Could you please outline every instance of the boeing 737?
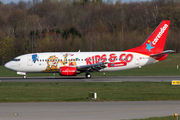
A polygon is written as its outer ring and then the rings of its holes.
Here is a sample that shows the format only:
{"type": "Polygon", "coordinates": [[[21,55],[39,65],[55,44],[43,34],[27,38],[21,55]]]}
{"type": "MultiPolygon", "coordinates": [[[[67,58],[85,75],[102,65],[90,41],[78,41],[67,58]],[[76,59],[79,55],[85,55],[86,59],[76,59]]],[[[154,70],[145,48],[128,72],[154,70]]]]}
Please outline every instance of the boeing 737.
{"type": "Polygon", "coordinates": [[[130,49],[123,51],[119,51],[97,52],[79,52],[81,51],[75,52],[55,52],[35,53],[27,54],[19,56],[15,58],[11,61],[5,64],[5,67],[11,70],[16,71],[18,75],[19,74],[25,76],[22,78],[27,78],[27,77],[26,73],[47,72],[55,73],[59,73],[62,76],[76,76],[76,75],[81,73],[85,73],[86,78],[91,78],[91,72],[99,72],[118,71],[132,69],[132,68],[136,68],[154,63],[165,59],[167,58],[169,52],[170,53],[174,51],[170,50],[163,51],[170,24],[170,20],[163,20],[159,25],[144,43],[140,46],[130,49]]]}

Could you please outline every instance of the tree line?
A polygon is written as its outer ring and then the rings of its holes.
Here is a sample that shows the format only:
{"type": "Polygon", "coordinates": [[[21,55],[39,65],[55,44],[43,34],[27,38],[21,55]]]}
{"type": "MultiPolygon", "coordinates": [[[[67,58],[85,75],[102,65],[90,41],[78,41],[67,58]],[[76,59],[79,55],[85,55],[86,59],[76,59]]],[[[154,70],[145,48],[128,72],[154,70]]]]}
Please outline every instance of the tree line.
{"type": "Polygon", "coordinates": [[[84,51],[120,51],[141,45],[148,37],[162,20],[171,20],[171,23],[166,44],[165,49],[169,49],[176,50],[176,52],[180,52],[180,40],[179,42],[180,34],[180,2],[177,0],[153,0],[149,2],[137,2],[123,3],[119,0],[114,3],[110,0],[104,2],[101,0],[35,0],[27,2],[19,1],[17,4],[12,2],[9,4],[4,4],[0,1],[0,63],[1,65],[19,55],[37,52],[65,52],[69,51],[74,52],[79,50],[84,51]]]}

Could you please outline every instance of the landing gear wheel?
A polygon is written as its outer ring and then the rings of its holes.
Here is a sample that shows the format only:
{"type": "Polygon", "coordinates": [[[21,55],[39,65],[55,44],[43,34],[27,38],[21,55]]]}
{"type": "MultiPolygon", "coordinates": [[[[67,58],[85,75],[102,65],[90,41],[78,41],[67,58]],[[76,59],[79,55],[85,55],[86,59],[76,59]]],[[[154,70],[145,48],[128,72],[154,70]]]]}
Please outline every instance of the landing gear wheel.
{"type": "Polygon", "coordinates": [[[24,74],[23,79],[26,79],[28,77],[25,75],[24,74]]]}
{"type": "Polygon", "coordinates": [[[91,78],[91,74],[90,73],[86,73],[86,78],[91,78]]]}

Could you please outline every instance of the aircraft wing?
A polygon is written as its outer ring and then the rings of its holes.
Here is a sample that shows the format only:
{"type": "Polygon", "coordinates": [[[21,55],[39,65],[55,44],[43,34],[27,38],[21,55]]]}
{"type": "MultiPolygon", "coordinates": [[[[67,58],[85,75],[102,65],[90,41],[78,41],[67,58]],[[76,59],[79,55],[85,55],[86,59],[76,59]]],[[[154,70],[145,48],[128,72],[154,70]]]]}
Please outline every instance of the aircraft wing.
{"type": "Polygon", "coordinates": [[[94,71],[99,72],[100,70],[106,68],[104,67],[108,67],[106,66],[107,62],[104,63],[100,62],[96,64],[86,65],[77,67],[77,70],[83,72],[87,71],[92,72],[94,71]]]}
{"type": "Polygon", "coordinates": [[[168,56],[166,55],[174,52],[176,51],[173,50],[168,50],[164,51],[162,53],[154,54],[153,54],[149,56],[155,59],[159,59],[165,56],[168,56]]]}

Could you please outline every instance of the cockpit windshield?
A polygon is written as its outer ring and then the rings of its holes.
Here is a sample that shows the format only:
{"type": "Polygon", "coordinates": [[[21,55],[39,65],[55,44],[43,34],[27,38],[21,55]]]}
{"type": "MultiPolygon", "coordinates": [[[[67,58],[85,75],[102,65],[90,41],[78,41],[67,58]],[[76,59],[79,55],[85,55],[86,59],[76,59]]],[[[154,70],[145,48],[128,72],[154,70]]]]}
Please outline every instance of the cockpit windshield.
{"type": "Polygon", "coordinates": [[[14,59],[11,61],[16,61],[17,62],[21,60],[19,59],[14,59]]]}

